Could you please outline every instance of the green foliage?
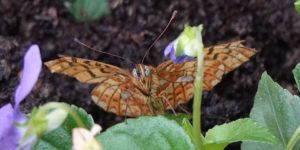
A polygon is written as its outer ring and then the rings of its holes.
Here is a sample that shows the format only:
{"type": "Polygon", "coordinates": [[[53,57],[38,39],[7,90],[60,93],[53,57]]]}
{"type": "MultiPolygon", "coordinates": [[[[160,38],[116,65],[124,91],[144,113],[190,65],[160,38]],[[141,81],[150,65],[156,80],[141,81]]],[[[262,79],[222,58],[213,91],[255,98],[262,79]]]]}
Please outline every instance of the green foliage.
{"type": "Polygon", "coordinates": [[[65,3],[66,8],[70,11],[77,21],[81,22],[86,21],[91,21],[96,20],[105,15],[109,12],[109,6],[107,1],[105,0],[66,0],[65,3]]]}
{"type": "Polygon", "coordinates": [[[295,8],[298,13],[300,12],[300,0],[296,0],[296,2],[294,4],[295,8]]]}
{"type": "Polygon", "coordinates": [[[187,114],[181,113],[177,113],[176,115],[172,114],[164,114],[163,116],[171,120],[173,120],[177,122],[180,126],[182,126],[184,118],[185,119],[191,119],[192,117],[192,116],[187,114]]]}
{"type": "MultiPolygon", "coordinates": [[[[197,26],[185,26],[184,31],[180,35],[174,42],[175,56],[185,57],[185,55],[197,57],[197,68],[195,82],[194,80],[195,89],[193,105],[193,126],[186,117],[181,121],[182,126],[191,139],[195,146],[195,150],[220,150],[224,149],[227,145],[233,142],[242,141],[252,141],[270,143],[276,143],[275,137],[265,128],[257,124],[253,121],[249,119],[244,119],[240,120],[214,127],[214,128],[208,131],[205,138],[203,136],[201,132],[201,112],[202,90],[203,79],[204,71],[203,72],[204,64],[204,58],[202,38],[201,33],[203,29],[202,25],[197,26]]],[[[172,61],[177,61],[175,60],[171,57],[172,61]]],[[[169,52],[170,48],[165,51],[169,52]]]]}
{"type": "Polygon", "coordinates": [[[128,119],[127,123],[121,123],[114,126],[110,128],[106,131],[97,136],[96,135],[97,140],[101,142],[105,149],[113,150],[136,149],[152,150],[156,149],[173,150],[193,150],[194,147],[189,137],[185,132],[182,127],[181,127],[174,121],[165,118],[161,116],[152,117],[146,116],[147,117],[142,117],[135,119],[128,119]]]}
{"type": "MultiPolygon", "coordinates": [[[[193,134],[193,127],[189,121],[188,119],[184,118],[182,121],[182,126],[185,131],[189,136],[192,140],[193,142],[194,143],[195,143],[194,139],[195,141],[193,134]]],[[[204,140],[203,136],[202,139],[203,140],[204,140]]]]}
{"type": "Polygon", "coordinates": [[[300,126],[298,126],[298,127],[290,139],[287,145],[287,149],[286,147],[287,150],[292,150],[295,145],[296,145],[297,141],[299,141],[300,137],[300,126]]]}
{"type": "MultiPolygon", "coordinates": [[[[32,148],[37,150],[41,149],[45,150],[60,149],[71,149],[72,147],[72,129],[78,126],[75,120],[69,115],[68,116],[61,126],[50,132],[43,135],[36,143],[32,148]]],[[[72,109],[76,114],[82,120],[86,127],[91,128],[94,123],[94,122],[91,116],[85,112],[86,111],[82,109],[72,105],[71,107],[72,109]]]]}
{"type": "MultiPolygon", "coordinates": [[[[114,150],[123,149],[194,149],[191,140],[195,140],[193,137],[193,128],[187,118],[182,118],[182,127],[178,126],[178,123],[175,122],[160,116],[156,117],[141,117],[137,119],[129,119],[127,123],[121,123],[110,128],[106,132],[102,133],[95,138],[102,143],[105,149],[110,149],[114,150]]],[[[276,143],[276,138],[265,128],[250,119],[242,119],[226,124],[216,126],[208,131],[205,138],[201,136],[204,142],[204,146],[205,150],[220,150],[224,149],[227,145],[233,142],[242,141],[252,141],[268,143],[272,144],[276,143]]]]}
{"type": "Polygon", "coordinates": [[[299,92],[300,90],[300,64],[297,64],[295,68],[293,70],[293,74],[297,85],[299,92]]]}
{"type": "MultiPolygon", "coordinates": [[[[249,117],[256,121],[263,126],[268,128],[271,133],[275,135],[278,140],[278,145],[273,145],[261,143],[254,143],[246,142],[242,144],[242,150],[264,150],[268,149],[277,150],[282,150],[286,148],[289,141],[292,136],[297,128],[300,124],[300,116],[299,118],[300,110],[300,99],[298,96],[294,96],[271,79],[271,78],[267,73],[263,73],[263,74],[258,87],[258,91],[256,94],[254,104],[249,117]]],[[[300,143],[299,141],[295,144],[296,149],[300,149],[300,143]]]]}
{"type": "Polygon", "coordinates": [[[204,147],[205,145],[205,150],[221,150],[225,148],[228,144],[239,141],[252,141],[268,143],[274,144],[276,143],[276,139],[268,130],[252,120],[248,118],[244,119],[241,119],[231,122],[227,124],[218,125],[211,129],[206,133],[204,147]]]}

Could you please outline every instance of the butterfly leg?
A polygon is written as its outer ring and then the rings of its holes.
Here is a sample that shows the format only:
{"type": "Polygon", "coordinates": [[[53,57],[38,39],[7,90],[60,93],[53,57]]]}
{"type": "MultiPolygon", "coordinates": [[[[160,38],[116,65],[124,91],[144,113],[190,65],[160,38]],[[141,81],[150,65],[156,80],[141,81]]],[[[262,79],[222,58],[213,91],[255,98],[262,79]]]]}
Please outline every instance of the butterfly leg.
{"type": "Polygon", "coordinates": [[[162,93],[158,94],[158,97],[161,97],[164,103],[167,104],[173,113],[174,115],[178,115],[177,114],[174,108],[167,99],[165,95],[163,95],[165,94],[163,93],[167,91],[171,89],[171,86],[168,87],[164,90],[164,92],[161,92],[162,93]]]}
{"type": "Polygon", "coordinates": [[[172,106],[168,101],[166,97],[165,96],[161,96],[163,100],[166,104],[170,106],[171,110],[175,116],[176,115],[177,115],[176,111],[175,110],[172,106]]]}
{"type": "Polygon", "coordinates": [[[124,117],[125,123],[126,125],[127,123],[127,117],[128,113],[127,115],[128,105],[128,100],[126,100],[125,113],[124,117]]]}
{"type": "Polygon", "coordinates": [[[179,104],[178,107],[180,109],[186,113],[186,114],[191,115],[191,113],[182,106],[179,104]]]}

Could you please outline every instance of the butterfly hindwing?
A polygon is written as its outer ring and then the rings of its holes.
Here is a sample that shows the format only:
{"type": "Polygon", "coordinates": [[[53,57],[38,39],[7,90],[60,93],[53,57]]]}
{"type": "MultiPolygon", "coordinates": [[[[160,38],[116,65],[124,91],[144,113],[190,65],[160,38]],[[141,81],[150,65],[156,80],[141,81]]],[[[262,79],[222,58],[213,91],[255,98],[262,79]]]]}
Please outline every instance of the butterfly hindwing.
{"type": "Polygon", "coordinates": [[[152,114],[150,110],[149,109],[147,102],[147,97],[144,96],[133,84],[127,83],[121,83],[117,82],[112,79],[109,79],[112,81],[101,84],[100,84],[95,87],[91,93],[93,99],[95,103],[102,107],[103,109],[107,111],[112,112],[120,116],[125,116],[135,117],[143,115],[150,115],[152,114]]]}
{"type": "MultiPolygon", "coordinates": [[[[196,73],[196,61],[185,62],[180,64],[173,64],[171,61],[164,62],[170,65],[164,69],[158,68],[162,71],[157,71],[160,78],[160,85],[159,93],[169,102],[165,105],[167,109],[175,108],[179,104],[187,103],[193,96],[194,92],[194,81],[196,73]],[[178,67],[180,65],[182,69],[174,71],[173,67],[174,68],[178,67]],[[166,72],[169,70],[171,72],[166,72]]],[[[209,60],[205,62],[203,89],[210,90],[214,86],[221,81],[221,79],[225,72],[224,69],[224,65],[217,61],[211,61],[209,60]]]]}
{"type": "Polygon", "coordinates": [[[53,72],[59,73],[74,77],[78,80],[83,83],[100,83],[107,79],[107,77],[112,77],[112,76],[116,77],[123,82],[125,82],[129,80],[128,75],[129,73],[119,68],[112,65],[107,64],[95,61],[79,58],[60,55],[59,54],[60,57],[61,58],[46,62],[45,65],[53,72]]]}

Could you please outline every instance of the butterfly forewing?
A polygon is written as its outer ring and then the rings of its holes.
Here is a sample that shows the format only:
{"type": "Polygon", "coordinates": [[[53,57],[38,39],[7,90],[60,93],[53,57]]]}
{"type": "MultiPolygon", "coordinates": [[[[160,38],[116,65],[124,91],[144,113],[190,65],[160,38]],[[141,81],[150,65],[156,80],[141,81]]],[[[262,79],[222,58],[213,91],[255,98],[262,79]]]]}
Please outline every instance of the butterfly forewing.
{"type": "Polygon", "coordinates": [[[86,83],[98,83],[91,93],[92,97],[96,104],[97,104],[105,110],[120,115],[124,116],[125,115],[134,117],[141,115],[151,115],[152,113],[149,109],[147,105],[147,98],[138,90],[133,82],[134,80],[130,73],[117,67],[107,64],[95,61],[73,57],[63,56],[61,54],[59,59],[46,62],[45,64],[52,72],[61,73],[70,76],[74,77],[81,82],[86,83]]]}
{"type": "Polygon", "coordinates": [[[227,73],[230,71],[231,71],[250,59],[250,57],[254,55],[255,53],[255,49],[249,48],[242,45],[242,41],[234,41],[236,42],[227,43],[209,47],[207,48],[205,48],[204,53],[205,61],[209,60],[218,61],[224,65],[225,67],[225,73],[227,73]]]}
{"type": "MultiPolygon", "coordinates": [[[[235,42],[223,44],[218,45],[209,47],[204,49],[204,69],[203,90],[210,90],[217,84],[222,80],[223,75],[236,68],[245,62],[249,60],[251,56],[255,55],[255,50],[244,46],[241,41],[235,41],[235,42]]],[[[188,102],[192,97],[194,92],[194,88],[193,83],[195,78],[196,72],[196,68],[197,62],[195,61],[184,62],[179,64],[175,64],[171,61],[167,61],[157,66],[157,73],[160,78],[161,85],[159,89],[159,93],[164,96],[170,105],[164,105],[169,109],[171,105],[174,108],[179,104],[188,102]]]]}
{"type": "Polygon", "coordinates": [[[116,77],[124,82],[125,82],[131,79],[127,78],[126,78],[130,73],[126,72],[126,71],[112,65],[107,64],[95,61],[79,58],[60,55],[59,54],[60,58],[58,59],[46,62],[45,64],[51,71],[52,72],[61,73],[70,76],[74,77],[81,82],[86,83],[100,83],[105,80],[109,77],[116,77]]]}

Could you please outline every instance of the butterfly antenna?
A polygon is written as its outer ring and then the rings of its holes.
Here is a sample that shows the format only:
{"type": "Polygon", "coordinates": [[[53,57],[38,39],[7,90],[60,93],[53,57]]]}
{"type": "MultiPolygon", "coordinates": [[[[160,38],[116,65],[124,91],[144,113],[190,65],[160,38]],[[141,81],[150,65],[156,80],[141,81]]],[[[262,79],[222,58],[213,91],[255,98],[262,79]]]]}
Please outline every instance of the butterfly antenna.
{"type": "Polygon", "coordinates": [[[179,108],[187,114],[190,115],[192,114],[182,106],[179,104],[178,107],[179,108]]]}
{"type": "Polygon", "coordinates": [[[168,23],[164,29],[161,33],[155,40],[152,44],[147,50],[144,56],[143,57],[142,61],[141,62],[142,65],[144,61],[146,56],[147,56],[150,50],[154,45],[161,37],[167,29],[171,23],[174,19],[177,13],[176,9],[175,11],[173,11],[172,15],[168,23]]]}
{"type": "Polygon", "coordinates": [[[99,50],[96,49],[91,47],[91,46],[88,45],[80,41],[79,39],[75,38],[74,41],[79,44],[85,46],[85,47],[94,51],[95,51],[109,55],[122,59],[129,62],[133,64],[136,64],[134,62],[130,61],[130,60],[114,54],[99,50]]]}
{"type": "Polygon", "coordinates": [[[125,123],[127,126],[127,116],[128,104],[128,100],[126,100],[125,114],[124,120],[125,118],[125,123]]]}

